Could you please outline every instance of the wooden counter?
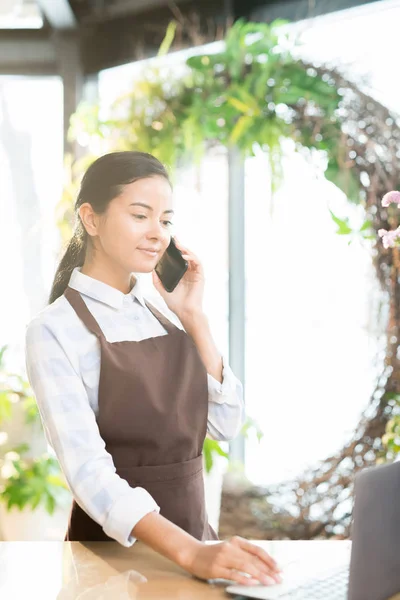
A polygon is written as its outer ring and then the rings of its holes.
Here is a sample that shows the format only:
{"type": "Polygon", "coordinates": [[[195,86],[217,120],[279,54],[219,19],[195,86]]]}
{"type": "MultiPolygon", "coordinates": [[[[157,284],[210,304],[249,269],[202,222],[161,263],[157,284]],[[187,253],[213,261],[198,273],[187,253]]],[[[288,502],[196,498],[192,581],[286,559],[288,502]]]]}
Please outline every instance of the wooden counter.
{"type": "MultiPolygon", "coordinates": [[[[127,549],[117,543],[41,542],[0,542],[0,598],[6,600],[39,600],[126,600],[135,599],[190,600],[232,598],[224,590],[226,583],[209,583],[196,580],[173,563],[157,554],[139,542],[127,549]]],[[[349,542],[333,541],[298,542],[283,542],[255,542],[261,545],[282,564],[305,557],[314,563],[329,559],[330,554],[350,550],[349,542]]]]}

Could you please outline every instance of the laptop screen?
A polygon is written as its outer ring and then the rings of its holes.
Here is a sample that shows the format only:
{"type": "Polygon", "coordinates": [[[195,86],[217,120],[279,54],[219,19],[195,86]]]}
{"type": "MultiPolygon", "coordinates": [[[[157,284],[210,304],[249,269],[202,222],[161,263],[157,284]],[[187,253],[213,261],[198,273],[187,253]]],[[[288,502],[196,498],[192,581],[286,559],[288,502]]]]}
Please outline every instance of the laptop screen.
{"type": "Polygon", "coordinates": [[[357,474],[355,482],[355,499],[352,529],[352,546],[348,600],[387,600],[400,592],[400,461],[390,464],[367,469],[357,474]]]}

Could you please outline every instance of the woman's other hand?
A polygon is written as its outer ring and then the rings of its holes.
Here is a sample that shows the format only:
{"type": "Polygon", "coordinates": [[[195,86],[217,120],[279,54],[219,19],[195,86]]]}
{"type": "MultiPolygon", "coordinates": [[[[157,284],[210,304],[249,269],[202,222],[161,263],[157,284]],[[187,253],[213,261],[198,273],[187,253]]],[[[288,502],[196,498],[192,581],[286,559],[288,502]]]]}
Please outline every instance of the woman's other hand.
{"type": "Polygon", "coordinates": [[[265,550],[243,538],[234,535],[230,540],[213,544],[198,542],[191,547],[182,562],[182,566],[193,575],[203,579],[214,579],[221,578],[234,581],[242,585],[253,585],[257,584],[272,585],[281,582],[280,570],[275,561],[265,550]]]}

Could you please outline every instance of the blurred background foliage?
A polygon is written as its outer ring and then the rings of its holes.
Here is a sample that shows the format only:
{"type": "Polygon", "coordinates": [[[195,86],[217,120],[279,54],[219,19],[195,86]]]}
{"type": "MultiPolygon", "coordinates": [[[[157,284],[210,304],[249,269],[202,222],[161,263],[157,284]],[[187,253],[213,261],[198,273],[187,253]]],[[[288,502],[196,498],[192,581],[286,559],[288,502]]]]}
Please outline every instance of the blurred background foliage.
{"type": "MultiPolygon", "coordinates": [[[[391,459],[400,447],[396,398],[400,396],[400,363],[398,357],[400,334],[400,258],[398,249],[384,249],[376,241],[379,228],[394,229],[399,225],[397,215],[380,205],[381,196],[399,185],[400,163],[400,122],[398,116],[366,92],[362,82],[352,81],[331,66],[309,63],[300,57],[283,21],[262,24],[238,20],[227,32],[224,43],[216,51],[190,57],[182,65],[172,68],[158,65],[146,68],[141,78],[133,82],[130,92],[119,98],[109,107],[83,103],[71,120],[70,137],[82,150],[82,157],[76,160],[67,156],[65,191],[56,213],[63,241],[69,240],[74,224],[74,203],[81,176],[89,163],[102,154],[110,151],[139,149],[153,154],[169,167],[173,179],[179,166],[200,161],[209,147],[216,145],[239,149],[245,158],[261,150],[268,156],[273,192],[282,180],[283,145],[289,138],[295,145],[296,150],[312,163],[316,157],[323,162],[325,177],[343,191],[351,205],[357,205],[364,217],[361,225],[354,230],[347,215],[331,215],[339,234],[350,242],[359,241],[369,249],[382,294],[382,302],[388,303],[389,318],[386,329],[387,344],[380,377],[352,438],[340,451],[317,464],[294,481],[290,481],[255,495],[256,506],[251,508],[250,495],[240,497],[247,506],[225,494],[225,515],[231,514],[231,522],[224,520],[224,510],[221,516],[221,535],[229,535],[238,530],[238,518],[249,510],[249,518],[259,520],[250,537],[257,531],[262,538],[296,537],[303,539],[319,536],[348,536],[351,511],[349,503],[354,475],[358,470],[384,459],[391,459]],[[273,499],[288,498],[286,509],[279,508],[273,499]],[[320,512],[320,518],[312,517],[313,508],[320,512]]],[[[160,50],[160,55],[167,53],[174,35],[175,25],[171,23],[160,50]]],[[[213,452],[222,453],[219,444],[204,450],[208,467],[213,452]]]]}
{"type": "MultiPolygon", "coordinates": [[[[192,56],[178,68],[154,66],[146,68],[142,78],[132,84],[132,90],[117,99],[109,110],[102,110],[98,104],[82,103],[71,120],[70,140],[78,142],[87,151],[79,160],[73,161],[70,156],[66,158],[66,177],[64,195],[58,209],[58,221],[64,242],[70,237],[73,220],[73,205],[80,179],[88,164],[105,152],[136,149],[153,154],[170,168],[173,177],[178,165],[200,160],[209,145],[237,146],[245,156],[253,155],[257,146],[268,154],[274,188],[278,187],[281,177],[282,141],[286,138],[295,139],[299,145],[314,147],[329,154],[326,174],[332,181],[348,186],[354,196],[358,193],[356,181],[340,181],[343,176],[336,156],[341,130],[338,111],[341,96],[333,81],[321,76],[294,56],[288,34],[282,32],[283,21],[276,21],[270,24],[250,23],[239,19],[227,33],[223,48],[216,53],[192,56]],[[324,136],[316,136],[307,123],[300,124],[293,119],[299,106],[319,116],[324,124],[324,136]]],[[[170,44],[174,30],[172,22],[164,40],[170,44]]],[[[165,54],[169,45],[162,44],[159,55],[165,54]]]]}
{"type": "Polygon", "coordinates": [[[44,439],[37,404],[29,384],[22,376],[9,372],[5,365],[6,346],[0,348],[0,500],[5,503],[8,510],[16,506],[20,511],[29,506],[34,511],[41,503],[49,514],[53,514],[56,506],[62,503],[67,503],[70,498],[70,492],[60,468],[58,461],[46,452],[37,454],[25,440],[29,439],[35,442],[36,435],[39,431],[38,439],[44,439]],[[19,423],[21,415],[25,426],[20,427],[19,423]]]}

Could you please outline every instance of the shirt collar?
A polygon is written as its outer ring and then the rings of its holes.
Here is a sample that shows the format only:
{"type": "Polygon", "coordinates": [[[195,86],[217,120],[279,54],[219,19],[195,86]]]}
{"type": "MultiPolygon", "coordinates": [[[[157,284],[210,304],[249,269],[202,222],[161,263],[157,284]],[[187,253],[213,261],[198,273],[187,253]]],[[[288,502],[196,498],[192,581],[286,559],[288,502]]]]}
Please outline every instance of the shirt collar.
{"type": "Polygon", "coordinates": [[[145,302],[143,296],[142,286],[139,279],[133,275],[131,277],[132,288],[128,294],[124,294],[119,290],[107,284],[82,273],[80,267],[76,267],[73,271],[70,277],[69,286],[83,294],[117,309],[121,309],[125,298],[131,296],[132,300],[137,299],[141,305],[145,306],[145,302]]]}

